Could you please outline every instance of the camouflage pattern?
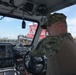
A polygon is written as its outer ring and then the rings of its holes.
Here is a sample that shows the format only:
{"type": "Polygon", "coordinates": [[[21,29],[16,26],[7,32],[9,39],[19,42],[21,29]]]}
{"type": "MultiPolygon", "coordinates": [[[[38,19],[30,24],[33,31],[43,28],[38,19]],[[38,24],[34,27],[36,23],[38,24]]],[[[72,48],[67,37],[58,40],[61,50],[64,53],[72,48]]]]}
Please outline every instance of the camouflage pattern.
{"type": "Polygon", "coordinates": [[[60,49],[65,35],[60,35],[62,36],[56,36],[58,37],[52,36],[48,36],[42,40],[41,40],[37,46],[37,47],[34,51],[33,53],[32,51],[32,55],[37,56],[46,55],[47,56],[51,56],[56,54],[60,49]]]}
{"type": "Polygon", "coordinates": [[[43,29],[46,29],[46,26],[49,26],[54,23],[58,21],[63,21],[61,20],[66,21],[66,16],[64,14],[60,13],[53,13],[55,14],[50,14],[47,16],[47,20],[45,24],[41,26],[43,29]]]}

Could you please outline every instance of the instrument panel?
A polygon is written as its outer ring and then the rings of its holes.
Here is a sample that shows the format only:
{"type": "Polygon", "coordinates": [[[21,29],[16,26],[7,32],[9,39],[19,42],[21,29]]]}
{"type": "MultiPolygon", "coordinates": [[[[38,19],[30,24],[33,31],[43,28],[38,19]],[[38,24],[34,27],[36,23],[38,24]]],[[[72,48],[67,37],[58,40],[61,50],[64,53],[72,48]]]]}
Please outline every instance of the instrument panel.
{"type": "Polygon", "coordinates": [[[13,57],[13,52],[12,54],[13,49],[12,51],[12,45],[9,43],[0,43],[0,58],[4,58],[13,57]]]}
{"type": "Polygon", "coordinates": [[[0,46],[0,58],[2,58],[6,56],[6,53],[5,46],[1,45],[3,46],[0,46]]]}
{"type": "Polygon", "coordinates": [[[0,43],[0,68],[10,67],[14,66],[14,55],[13,48],[12,44],[8,43],[0,43]]]}
{"type": "Polygon", "coordinates": [[[27,48],[23,46],[19,45],[13,45],[10,43],[0,43],[0,68],[14,67],[15,65],[16,70],[20,71],[21,72],[25,71],[24,70],[23,61],[23,57],[26,52],[27,52],[27,48]]]}
{"type": "MultiPolygon", "coordinates": [[[[15,66],[17,69],[20,69],[21,68],[21,66],[20,66],[21,63],[24,64],[22,63],[23,62],[23,56],[24,56],[24,54],[25,54],[27,49],[26,47],[19,45],[18,46],[17,45],[12,45],[11,43],[0,43],[0,68],[13,67],[15,66]],[[20,66],[20,68],[18,68],[20,66]],[[21,63],[20,63],[21,62],[21,63]]],[[[23,66],[22,67],[23,67],[23,66]]]]}

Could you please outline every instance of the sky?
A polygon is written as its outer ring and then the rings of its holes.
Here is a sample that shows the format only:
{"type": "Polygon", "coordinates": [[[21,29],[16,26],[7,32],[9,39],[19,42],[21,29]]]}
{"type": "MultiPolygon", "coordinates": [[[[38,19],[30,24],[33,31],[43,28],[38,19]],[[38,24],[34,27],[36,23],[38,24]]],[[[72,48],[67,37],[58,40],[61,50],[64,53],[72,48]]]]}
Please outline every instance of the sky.
{"type": "MultiPolygon", "coordinates": [[[[1,21],[0,19],[0,38],[6,37],[13,38],[17,38],[17,35],[26,35],[29,31],[29,25],[33,22],[30,22],[26,21],[26,28],[24,29],[21,28],[22,22],[22,20],[18,20],[10,18],[5,17],[5,19],[4,17],[1,21]]],[[[74,5],[69,7],[68,7],[64,9],[57,11],[56,12],[63,13],[67,16],[67,20],[66,18],[67,21],[68,27],[68,32],[69,32],[74,36],[72,37],[76,37],[76,5],[74,5]]]]}
{"type": "Polygon", "coordinates": [[[0,38],[6,37],[5,38],[7,37],[11,39],[16,38],[17,40],[17,36],[20,35],[24,35],[25,36],[29,31],[29,25],[33,23],[32,22],[26,21],[25,20],[26,24],[26,28],[24,29],[22,29],[22,20],[13,19],[11,18],[5,17],[4,19],[0,20],[0,38]]]}

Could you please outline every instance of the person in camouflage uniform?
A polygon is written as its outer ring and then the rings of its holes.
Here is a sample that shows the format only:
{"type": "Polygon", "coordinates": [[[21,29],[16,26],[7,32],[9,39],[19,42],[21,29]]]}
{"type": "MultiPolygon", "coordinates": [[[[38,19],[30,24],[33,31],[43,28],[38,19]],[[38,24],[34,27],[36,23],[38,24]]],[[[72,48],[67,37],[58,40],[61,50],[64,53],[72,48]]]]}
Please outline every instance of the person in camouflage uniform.
{"type": "Polygon", "coordinates": [[[47,71],[46,75],[76,75],[76,44],[73,38],[70,33],[67,32],[67,28],[66,17],[64,14],[60,13],[53,13],[55,14],[51,14],[47,16],[47,22],[43,25],[41,27],[42,29],[46,29],[47,33],[48,31],[48,36],[47,36],[39,42],[35,50],[33,50],[35,51],[30,53],[35,56],[39,56],[46,55],[47,57],[47,71]]]}
{"type": "MultiPolygon", "coordinates": [[[[46,56],[52,55],[51,56],[55,54],[58,52],[64,37],[66,35],[66,33],[63,34],[62,35],[53,36],[53,35],[51,35],[51,33],[49,33],[49,31],[48,31],[48,33],[50,35],[46,36],[46,38],[42,39],[39,43],[33,53],[31,54],[35,56],[47,55],[46,56]]],[[[42,28],[47,30],[47,27],[50,27],[54,23],[58,21],[65,21],[65,24],[66,24],[65,18],[66,19],[66,16],[62,14],[54,13],[52,16],[51,14],[47,16],[47,18],[48,19],[47,22],[43,26],[41,26],[42,28]]],[[[51,31],[50,29],[49,30],[51,31]]],[[[58,32],[56,31],[56,32],[58,32]]],[[[66,26],[66,25],[65,26],[66,26]]]]}

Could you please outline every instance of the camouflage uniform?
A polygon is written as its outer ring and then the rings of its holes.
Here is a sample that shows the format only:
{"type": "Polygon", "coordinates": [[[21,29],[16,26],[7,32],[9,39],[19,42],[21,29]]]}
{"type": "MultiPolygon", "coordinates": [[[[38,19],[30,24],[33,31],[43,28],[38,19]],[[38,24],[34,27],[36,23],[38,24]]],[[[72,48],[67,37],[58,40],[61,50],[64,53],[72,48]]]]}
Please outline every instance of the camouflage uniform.
{"type": "Polygon", "coordinates": [[[62,36],[53,37],[55,36],[48,36],[40,41],[38,45],[37,44],[37,48],[33,51],[35,52],[32,52],[32,55],[36,56],[47,55],[45,56],[50,56],[54,55],[59,51],[63,41],[65,35],[60,35],[62,36]]]}

